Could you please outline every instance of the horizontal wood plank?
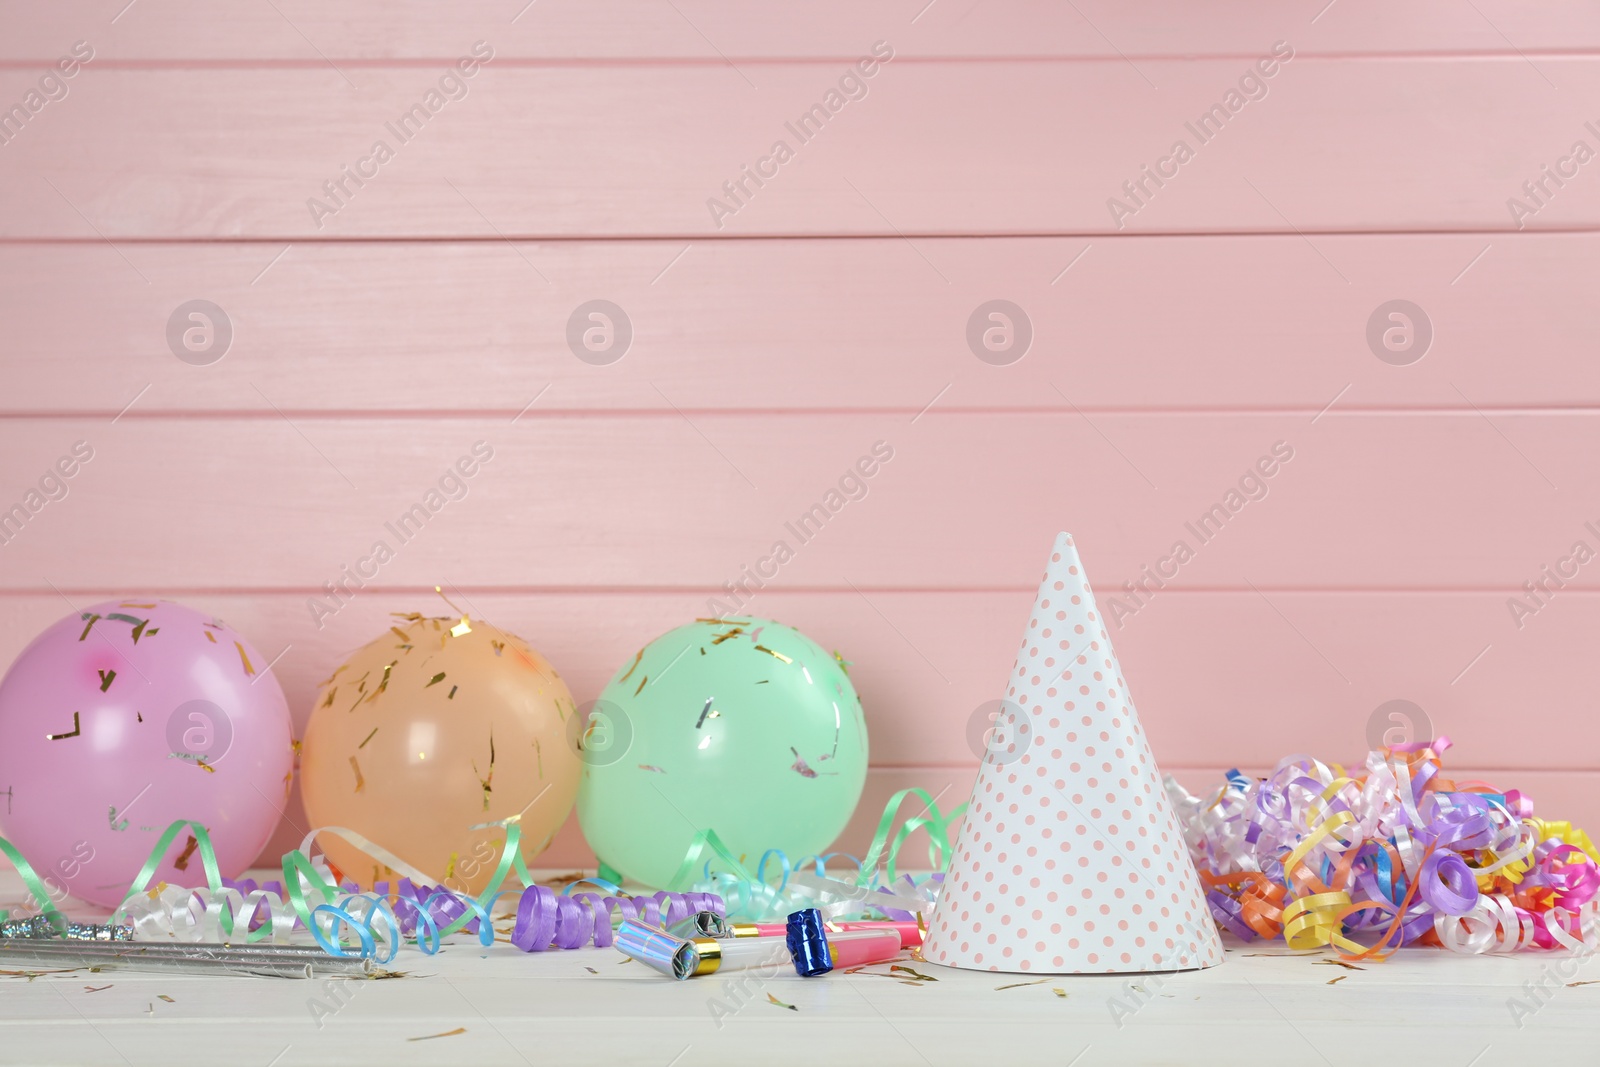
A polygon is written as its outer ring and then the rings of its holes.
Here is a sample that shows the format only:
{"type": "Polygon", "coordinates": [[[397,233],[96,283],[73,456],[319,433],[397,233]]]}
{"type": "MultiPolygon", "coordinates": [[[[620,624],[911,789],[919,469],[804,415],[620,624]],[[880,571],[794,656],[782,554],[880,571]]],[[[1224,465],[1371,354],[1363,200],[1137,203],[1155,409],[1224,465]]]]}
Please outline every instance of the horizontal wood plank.
{"type": "Polygon", "coordinates": [[[1343,0],[1333,11],[1254,0],[1208,8],[1084,1],[1069,5],[1027,0],[973,7],[915,2],[825,0],[792,9],[751,6],[723,0],[677,0],[671,5],[637,4],[619,0],[513,0],[466,0],[442,6],[419,0],[401,3],[351,2],[332,6],[297,0],[219,9],[200,0],[170,0],[120,13],[121,4],[5,5],[0,57],[9,62],[48,61],[73,40],[91,38],[106,56],[125,62],[367,62],[437,58],[452,39],[486,37],[503,55],[531,61],[652,59],[717,63],[747,59],[853,55],[874,40],[886,37],[911,56],[1120,58],[1250,53],[1278,38],[1288,38],[1309,52],[1375,54],[1481,51],[1507,54],[1600,48],[1600,22],[1591,6],[1567,0],[1532,7],[1503,0],[1485,0],[1471,8],[1436,0],[1396,7],[1371,0],[1343,0]]]}
{"type": "Polygon", "coordinates": [[[891,409],[914,415],[937,396],[936,410],[1298,407],[1313,415],[1338,396],[1337,409],[1600,406],[1600,363],[1591,358],[1588,294],[1600,286],[1600,235],[1321,236],[1314,251],[1296,235],[1241,237],[927,239],[912,249],[897,238],[799,241],[177,244],[0,244],[0,307],[14,360],[0,372],[0,413],[96,412],[112,418],[147,384],[132,418],[143,412],[486,411],[512,416],[548,383],[537,410],[660,410],[664,391],[684,410],[891,409]],[[1366,339],[1369,318],[1396,297],[1421,306],[1433,335],[1426,356],[1406,367],[1380,361],[1366,339]],[[179,360],[168,338],[168,323],[190,299],[216,303],[231,326],[231,343],[219,362],[201,368],[179,360]],[[1020,361],[1000,367],[979,360],[966,334],[975,311],[996,298],[1021,307],[1033,337],[1020,361]],[[582,361],[568,342],[568,320],[595,297],[618,304],[633,331],[619,361],[602,367],[582,361]]]}
{"type": "MultiPolygon", "coordinates": [[[[1119,63],[956,61],[882,65],[847,98],[836,91],[848,68],[836,60],[744,66],[760,89],[726,66],[483,67],[449,99],[437,94],[440,70],[406,67],[363,70],[359,88],[329,69],[82,69],[66,96],[35,113],[0,155],[1,236],[89,239],[256,237],[294,239],[427,237],[905,235],[933,281],[945,279],[915,241],[920,235],[1487,230],[1593,228],[1600,220],[1600,186],[1569,158],[1578,139],[1596,147],[1587,100],[1600,99],[1600,57],[1546,57],[1535,71],[1519,58],[1324,60],[1304,55],[1240,95],[1239,80],[1255,68],[1244,58],[1119,63]],[[1540,173],[1546,163],[1569,173],[1559,189],[1540,173]],[[1521,184],[1545,180],[1544,195],[1530,201],[1521,184]],[[406,130],[396,126],[414,105],[423,110],[406,130]],[[814,104],[829,117],[798,125],[814,104]],[[1526,216],[1509,210],[1510,197],[1527,201],[1526,216]]],[[[0,72],[0,100],[21,99],[35,82],[29,71],[0,72]]],[[[1327,286],[1347,284],[1330,263],[1327,286]]]]}
{"type": "Polygon", "coordinates": [[[98,588],[319,589],[355,566],[382,585],[430,588],[442,579],[477,588],[689,588],[704,596],[765,577],[780,588],[1031,588],[1043,548],[1062,527],[1077,533],[1102,588],[1118,588],[1152,566],[1183,588],[1476,588],[1511,595],[1552,565],[1582,588],[1600,588],[1600,571],[1561,561],[1582,538],[1594,549],[1600,474],[1587,459],[1600,445],[1600,414],[1281,414],[941,414],[690,414],[672,408],[691,395],[661,380],[662,405],[653,415],[307,419],[273,413],[251,418],[44,418],[0,420],[0,514],[25,509],[7,525],[0,589],[98,588]],[[78,441],[94,458],[74,466],[70,455],[78,441]],[[51,475],[65,459],[71,479],[51,475]]]}

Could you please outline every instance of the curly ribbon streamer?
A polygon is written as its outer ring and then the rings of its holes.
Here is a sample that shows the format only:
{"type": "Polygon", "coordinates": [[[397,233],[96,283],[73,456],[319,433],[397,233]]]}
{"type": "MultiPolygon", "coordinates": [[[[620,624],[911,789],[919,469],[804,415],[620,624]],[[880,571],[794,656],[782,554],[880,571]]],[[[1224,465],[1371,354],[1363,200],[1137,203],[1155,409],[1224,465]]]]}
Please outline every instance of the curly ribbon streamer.
{"type": "MultiPolygon", "coordinates": [[[[930,864],[941,870],[951,854],[950,824],[965,811],[965,803],[945,813],[926,790],[915,788],[898,791],[886,804],[865,861],[838,852],[806,858],[798,866],[779,849],[762,854],[752,874],[709,828],[695,836],[669,890],[649,896],[630,896],[604,878],[587,881],[601,892],[573,892],[580,882],[559,893],[535,883],[520,853],[521,827],[514,822],[483,824],[504,829],[507,835],[486,888],[477,898],[429,884],[429,877],[399,856],[347,827],[318,827],[282,858],[282,882],[222,879],[210,833],[196,821],[177,820],[164,830],[113,916],[127,918],[145,938],[170,937],[188,941],[243,939],[247,942],[287,942],[302,928],[331,956],[365,955],[387,963],[406,942],[427,953],[437,952],[444,939],[459,932],[474,934],[485,948],[495,941],[492,914],[513,874],[522,882],[509,939],[524,951],[611,944],[614,928],[629,917],[667,925],[700,910],[763,919],[815,904],[832,919],[880,914],[907,921],[926,915],[943,881],[940,872],[916,877],[896,872],[901,847],[917,829],[927,833],[930,864]],[[380,883],[369,894],[336,882],[331,872],[310,857],[316,838],[335,833],[397,874],[396,884],[380,883]],[[194,836],[206,885],[194,888],[150,884],[173,842],[186,830],[194,836]],[[895,826],[902,804],[913,797],[924,802],[921,812],[895,826]],[[853,881],[828,876],[828,863],[850,865],[853,881]]],[[[51,921],[65,923],[46,886],[19,851],[0,838],[0,848],[51,921]]]]}
{"type": "Polygon", "coordinates": [[[1244,939],[1281,937],[1294,948],[1334,947],[1349,959],[1382,960],[1404,944],[1433,944],[1461,953],[1508,952],[1529,948],[1593,949],[1600,941],[1600,852],[1585,833],[1565,822],[1539,820],[1527,795],[1480,782],[1453,782],[1443,777],[1441,755],[1451,746],[1448,737],[1369,753],[1363,768],[1349,773],[1301,755],[1285,758],[1265,779],[1253,780],[1230,770],[1223,785],[1203,800],[1189,795],[1170,778],[1166,783],[1217,923],[1244,939]]]}
{"type": "Polygon", "coordinates": [[[796,909],[821,902],[830,918],[862,917],[875,910],[895,919],[909,920],[928,911],[942,881],[942,875],[897,876],[896,865],[902,845],[919,828],[928,835],[930,864],[940,872],[952,854],[949,825],[967,809],[964,803],[946,813],[940,810],[934,796],[922,788],[908,788],[895,793],[887,802],[865,860],[834,853],[805,858],[797,864],[777,848],[763,853],[752,873],[710,828],[696,834],[668,886],[675,890],[713,891],[725,899],[728,916],[758,921],[781,917],[796,909]],[[848,861],[853,867],[854,883],[827,878],[827,864],[833,860],[848,861]],[[923,811],[894,827],[903,801],[913,796],[923,802],[923,811]],[[809,867],[823,883],[802,884],[798,871],[809,867]],[[772,885],[767,865],[773,864],[778,882],[772,885]]]}
{"type": "MultiPolygon", "coordinates": [[[[39,906],[39,913],[48,918],[58,931],[64,928],[66,920],[56,907],[53,899],[46,886],[29,862],[10,842],[0,837],[0,851],[20,876],[29,892],[39,906]]],[[[4,921],[10,917],[8,910],[0,909],[0,921],[4,921]]]]}

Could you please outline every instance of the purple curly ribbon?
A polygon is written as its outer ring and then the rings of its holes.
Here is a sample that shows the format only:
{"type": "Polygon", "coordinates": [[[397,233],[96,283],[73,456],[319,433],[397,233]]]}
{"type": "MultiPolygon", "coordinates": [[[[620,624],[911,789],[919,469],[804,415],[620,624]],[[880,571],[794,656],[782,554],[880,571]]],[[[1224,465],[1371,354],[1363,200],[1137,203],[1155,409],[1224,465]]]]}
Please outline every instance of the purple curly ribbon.
{"type": "Polygon", "coordinates": [[[551,948],[574,949],[591,943],[598,948],[612,944],[615,926],[623,919],[633,919],[658,927],[671,925],[699,911],[711,911],[725,915],[726,907],[722,897],[708,893],[657,893],[652,896],[609,896],[596,893],[579,893],[563,897],[547,887],[535,884],[527,887],[519,899],[511,940],[516,947],[527,952],[545,951],[551,948]]]}

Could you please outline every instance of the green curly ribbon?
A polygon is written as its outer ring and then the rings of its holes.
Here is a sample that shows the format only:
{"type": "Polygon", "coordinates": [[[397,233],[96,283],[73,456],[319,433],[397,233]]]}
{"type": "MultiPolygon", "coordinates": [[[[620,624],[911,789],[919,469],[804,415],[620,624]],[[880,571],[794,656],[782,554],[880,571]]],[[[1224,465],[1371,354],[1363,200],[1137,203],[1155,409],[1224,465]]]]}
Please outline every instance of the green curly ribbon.
{"type": "MultiPolygon", "coordinates": [[[[291,907],[308,930],[314,930],[312,911],[322,904],[331,904],[341,896],[340,889],[323,878],[312,865],[307,854],[300,850],[291,850],[281,858],[285,889],[291,907]],[[319,900],[318,905],[308,902],[305,890],[308,885],[319,900]]],[[[492,914],[492,907],[503,891],[502,887],[513,871],[525,887],[535,883],[522,856],[520,846],[521,828],[518,822],[503,823],[507,833],[497,865],[484,890],[476,899],[477,907],[485,914],[492,914]]],[[[479,917],[476,910],[469,908],[448,925],[428,937],[441,939],[461,930],[470,922],[479,917]]]]}
{"type": "MultiPolygon", "coordinates": [[[[26,858],[7,840],[0,838],[0,850],[22,878],[26,887],[40,907],[40,912],[59,930],[65,928],[66,919],[55,906],[45,885],[26,858]]],[[[9,911],[0,908],[0,922],[9,918],[9,911]]]]}
{"type": "MultiPolygon", "coordinates": [[[[919,828],[925,830],[929,839],[929,860],[933,870],[943,870],[953,850],[949,837],[949,825],[967,809],[966,802],[946,813],[941,812],[933,795],[918,786],[897,791],[887,802],[865,860],[861,862],[856,881],[857,886],[868,886],[875,876],[880,860],[886,859],[887,881],[892,883],[896,876],[896,865],[900,850],[906,839],[919,828]],[[925,802],[924,812],[907,820],[890,836],[901,805],[912,795],[925,802]]],[[[734,878],[748,887],[765,884],[740,861],[711,828],[698,832],[692,839],[684,859],[665,887],[669,891],[684,892],[698,880],[698,875],[709,863],[720,862],[734,878]]],[[[784,858],[785,872],[790,866],[784,858]]]]}
{"type": "Polygon", "coordinates": [[[887,850],[886,879],[890,884],[895,881],[897,860],[901,846],[912,833],[923,828],[929,837],[929,859],[931,870],[943,871],[954,849],[948,835],[949,824],[965,812],[968,805],[963,803],[946,814],[940,812],[935,797],[918,786],[898,791],[887,802],[866,858],[862,863],[857,879],[857,886],[867,886],[875,874],[880,858],[884,857],[891,827],[905,798],[913,794],[925,802],[924,814],[908,819],[895,835],[887,850]]]}

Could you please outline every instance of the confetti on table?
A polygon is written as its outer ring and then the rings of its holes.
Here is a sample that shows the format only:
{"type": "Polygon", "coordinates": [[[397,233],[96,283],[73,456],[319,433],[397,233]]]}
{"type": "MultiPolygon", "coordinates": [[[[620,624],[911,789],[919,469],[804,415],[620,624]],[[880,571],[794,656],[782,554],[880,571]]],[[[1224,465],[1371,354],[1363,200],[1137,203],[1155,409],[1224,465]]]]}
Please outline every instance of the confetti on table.
{"type": "Polygon", "coordinates": [[[1052,987],[1052,992],[1058,997],[1064,999],[1068,997],[1068,993],[1063,989],[1059,987],[1052,987]]]}
{"type": "Polygon", "coordinates": [[[775,1006],[797,1012],[798,1008],[794,1005],[780,1001],[776,997],[769,993],[767,996],[768,1001],[775,1006]]]}
{"type": "Polygon", "coordinates": [[[1566,987],[1571,988],[1594,984],[1600,984],[1600,980],[1586,980],[1575,982],[1567,983],[1566,987]]]}
{"type": "Polygon", "coordinates": [[[65,739],[81,735],[80,713],[75,711],[73,716],[74,726],[73,730],[69,732],[57,734],[46,734],[47,740],[52,740],[65,739]]]}
{"type": "Polygon", "coordinates": [[[175,999],[165,994],[161,994],[157,997],[167,1003],[175,1003],[175,999]]]}
{"type": "Polygon", "coordinates": [[[1315,965],[1329,965],[1341,967],[1353,971],[1363,971],[1365,968],[1351,964],[1341,960],[1329,959],[1317,960],[1315,965]]]}
{"type": "Polygon", "coordinates": [[[585,970],[591,974],[598,975],[599,973],[595,968],[585,966],[585,970]]]}
{"type": "Polygon", "coordinates": [[[911,967],[895,964],[890,967],[891,973],[900,973],[909,974],[915,981],[930,982],[934,982],[939,980],[929,975],[926,975],[916,971],[911,967]]]}
{"type": "Polygon", "coordinates": [[[1330,985],[1330,986],[1339,982],[1347,979],[1350,975],[1341,975],[1329,980],[1324,984],[1330,985]]]}
{"type": "Polygon", "coordinates": [[[99,987],[87,986],[87,984],[84,988],[85,993],[91,993],[105,990],[113,987],[110,983],[109,985],[99,987]]]}
{"type": "Polygon", "coordinates": [[[459,1027],[452,1030],[436,1034],[408,1038],[407,1040],[411,1042],[426,1040],[458,1035],[467,1032],[466,1027],[459,1027]]]}
{"type": "Polygon", "coordinates": [[[1043,984],[1051,980],[1050,978],[1043,978],[1034,981],[1014,983],[995,987],[996,991],[1043,984]]]}

